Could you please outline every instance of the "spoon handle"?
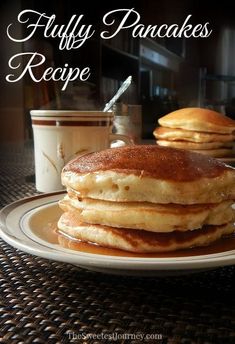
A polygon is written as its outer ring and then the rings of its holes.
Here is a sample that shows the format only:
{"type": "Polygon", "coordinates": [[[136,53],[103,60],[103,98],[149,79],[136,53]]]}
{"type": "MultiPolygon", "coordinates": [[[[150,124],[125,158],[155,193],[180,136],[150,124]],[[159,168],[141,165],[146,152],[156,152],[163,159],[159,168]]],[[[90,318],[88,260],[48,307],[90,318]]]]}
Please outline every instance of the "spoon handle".
{"type": "Polygon", "coordinates": [[[103,112],[105,112],[109,110],[114,104],[117,100],[126,90],[130,85],[132,81],[132,76],[129,76],[123,83],[114,96],[105,106],[103,110],[103,112]]]}

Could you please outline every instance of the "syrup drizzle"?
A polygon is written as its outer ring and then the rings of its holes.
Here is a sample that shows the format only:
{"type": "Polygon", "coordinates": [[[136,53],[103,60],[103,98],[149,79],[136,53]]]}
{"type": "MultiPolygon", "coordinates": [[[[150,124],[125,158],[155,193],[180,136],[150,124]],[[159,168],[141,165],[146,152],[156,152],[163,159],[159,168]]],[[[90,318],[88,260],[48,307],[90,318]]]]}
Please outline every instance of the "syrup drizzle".
{"type": "Polygon", "coordinates": [[[41,228],[34,229],[34,232],[37,236],[46,241],[53,244],[59,244],[65,248],[82,252],[89,253],[104,255],[127,257],[152,258],[161,258],[182,257],[202,255],[214,254],[223,252],[233,250],[235,249],[235,234],[222,238],[211,244],[207,246],[191,248],[187,249],[179,250],[171,252],[159,253],[137,253],[129,252],[122,250],[103,247],[96,244],[83,242],[77,239],[72,238],[59,232],[56,222],[52,222],[41,228]]]}

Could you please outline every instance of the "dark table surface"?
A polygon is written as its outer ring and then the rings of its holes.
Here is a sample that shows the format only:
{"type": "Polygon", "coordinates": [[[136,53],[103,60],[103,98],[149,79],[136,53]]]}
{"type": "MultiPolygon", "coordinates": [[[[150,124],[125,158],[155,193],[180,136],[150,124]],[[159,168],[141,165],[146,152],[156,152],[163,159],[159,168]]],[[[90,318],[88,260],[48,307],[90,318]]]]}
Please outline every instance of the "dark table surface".
{"type": "MultiPolygon", "coordinates": [[[[13,248],[1,240],[0,245],[0,342],[7,343],[129,343],[208,344],[214,343],[225,344],[235,343],[235,304],[234,300],[235,282],[235,267],[225,267],[206,272],[178,277],[158,277],[154,278],[115,276],[92,272],[63,263],[55,262],[30,255],[13,248]],[[141,340],[142,335],[146,337],[141,340]]],[[[9,145],[1,147],[0,164],[1,168],[0,177],[0,203],[2,207],[18,199],[36,194],[33,178],[34,168],[32,149],[30,145],[9,145]]]]}

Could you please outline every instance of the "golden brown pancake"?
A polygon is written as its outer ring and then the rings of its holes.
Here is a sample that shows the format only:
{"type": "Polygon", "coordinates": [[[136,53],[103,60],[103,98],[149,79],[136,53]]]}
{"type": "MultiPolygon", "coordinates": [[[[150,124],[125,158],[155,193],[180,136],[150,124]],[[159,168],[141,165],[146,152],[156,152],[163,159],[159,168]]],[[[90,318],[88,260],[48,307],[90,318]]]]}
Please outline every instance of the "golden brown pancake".
{"type": "Polygon", "coordinates": [[[222,148],[232,148],[233,146],[233,142],[213,142],[199,143],[183,141],[175,141],[161,140],[157,140],[157,144],[161,146],[164,146],[176,148],[190,150],[204,150],[222,148]]]}
{"type": "Polygon", "coordinates": [[[186,130],[177,128],[157,127],[154,131],[153,133],[156,139],[166,140],[173,141],[187,141],[199,143],[214,142],[229,142],[234,141],[235,137],[235,135],[233,134],[219,134],[206,132],[202,132],[186,130]]]}
{"type": "Polygon", "coordinates": [[[78,157],[66,165],[62,173],[62,180],[68,191],[68,195],[60,203],[61,208],[65,211],[58,223],[58,227],[63,235],[80,240],[97,244],[103,246],[136,252],[164,252],[196,246],[206,245],[234,231],[234,210],[232,206],[235,195],[235,170],[228,166],[210,157],[184,150],[152,145],[147,146],[130,146],[107,150],[78,157]]]}
{"type": "Polygon", "coordinates": [[[225,201],[218,204],[201,204],[182,206],[184,205],[168,204],[164,205],[151,203],[131,202],[114,202],[89,199],[78,199],[75,193],[70,190],[64,199],[58,203],[61,208],[64,212],[77,210],[81,221],[86,223],[106,225],[114,227],[129,228],[157,232],[171,232],[175,230],[181,231],[194,230],[200,228],[204,225],[222,225],[235,219],[235,212],[232,206],[234,201],[225,201]]]}
{"type": "Polygon", "coordinates": [[[235,170],[219,161],[201,154],[194,153],[189,151],[154,145],[136,145],[109,149],[99,152],[93,153],[74,159],[65,166],[62,172],[62,181],[65,186],[77,191],[82,198],[91,198],[110,201],[123,202],[140,202],[163,203],[191,204],[204,203],[216,203],[226,200],[235,198],[235,170]]]}
{"type": "Polygon", "coordinates": [[[108,226],[87,224],[80,221],[79,214],[76,211],[72,212],[67,212],[62,215],[58,223],[59,231],[72,238],[78,239],[85,242],[98,244],[98,245],[107,247],[120,249],[135,252],[165,252],[190,247],[207,245],[223,236],[234,232],[235,226],[233,222],[218,226],[205,226],[201,229],[193,231],[182,232],[176,231],[172,233],[156,233],[131,229],[116,228],[108,226]]]}
{"type": "Polygon", "coordinates": [[[224,134],[231,134],[235,129],[235,121],[228,117],[217,112],[208,109],[196,108],[184,108],[173,112],[159,119],[159,124],[164,127],[185,129],[188,130],[195,131],[210,132],[224,134]]]}
{"type": "Polygon", "coordinates": [[[233,149],[219,148],[218,149],[196,150],[191,150],[194,152],[199,153],[205,155],[207,155],[211,157],[218,158],[222,158],[228,156],[232,156],[233,152],[233,149]]]}

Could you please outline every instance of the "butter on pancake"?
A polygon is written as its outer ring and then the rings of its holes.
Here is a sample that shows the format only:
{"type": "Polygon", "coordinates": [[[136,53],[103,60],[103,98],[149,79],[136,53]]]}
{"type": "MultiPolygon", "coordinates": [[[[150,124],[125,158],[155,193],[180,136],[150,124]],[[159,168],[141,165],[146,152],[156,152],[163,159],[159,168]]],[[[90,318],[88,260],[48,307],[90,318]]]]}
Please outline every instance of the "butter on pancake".
{"type": "Polygon", "coordinates": [[[156,139],[174,141],[186,141],[199,143],[216,142],[230,142],[234,141],[235,137],[235,134],[221,134],[205,132],[193,131],[176,128],[158,127],[154,130],[154,132],[153,133],[156,139]]]}
{"type": "Polygon", "coordinates": [[[97,244],[101,246],[120,249],[133,252],[145,253],[150,252],[166,252],[191,247],[208,245],[212,242],[221,238],[222,236],[230,234],[234,232],[235,228],[234,221],[220,226],[206,226],[201,229],[193,231],[181,232],[176,231],[172,233],[156,233],[131,229],[116,228],[108,226],[82,223],[78,214],[75,210],[74,212],[65,212],[61,217],[58,223],[59,228],[61,233],[69,237],[86,242],[97,244]]]}
{"type": "Polygon", "coordinates": [[[200,228],[204,225],[222,225],[235,219],[235,212],[232,206],[234,201],[225,201],[220,203],[187,205],[189,206],[173,204],[158,204],[143,202],[118,202],[89,199],[83,199],[79,200],[76,195],[69,190],[68,195],[58,203],[61,208],[64,212],[76,210],[79,215],[82,222],[93,224],[98,224],[122,228],[130,228],[155,232],[171,232],[175,230],[182,231],[194,230],[200,228]]]}
{"type": "Polygon", "coordinates": [[[79,157],[73,160],[66,165],[62,172],[62,182],[65,186],[77,191],[82,198],[89,198],[119,202],[147,202],[164,204],[169,203],[183,204],[216,203],[226,200],[231,200],[235,198],[235,173],[233,168],[226,165],[221,162],[209,157],[189,151],[154,145],[136,145],[109,149],[79,157]]]}
{"type": "Polygon", "coordinates": [[[232,134],[235,130],[235,121],[228,117],[217,112],[208,109],[196,108],[185,108],[174,111],[158,120],[159,124],[164,127],[173,128],[177,128],[195,131],[208,132],[224,134],[232,134]]]}

